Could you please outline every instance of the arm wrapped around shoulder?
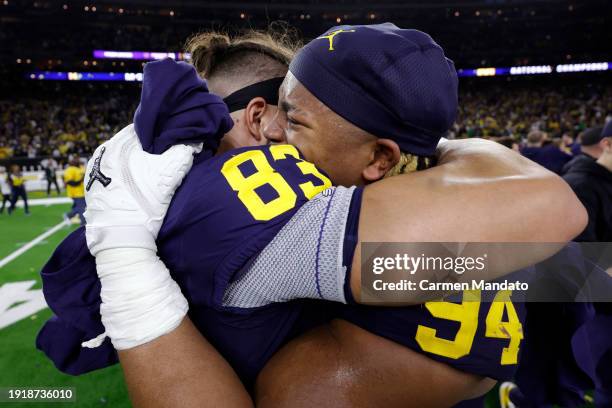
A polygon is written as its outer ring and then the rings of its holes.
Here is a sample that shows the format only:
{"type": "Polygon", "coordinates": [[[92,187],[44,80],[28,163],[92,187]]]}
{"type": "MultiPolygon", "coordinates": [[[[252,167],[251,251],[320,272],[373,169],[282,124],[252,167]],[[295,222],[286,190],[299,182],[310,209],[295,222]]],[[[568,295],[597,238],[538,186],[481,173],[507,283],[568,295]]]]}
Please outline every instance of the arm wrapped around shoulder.
{"type": "MultiPolygon", "coordinates": [[[[166,267],[156,254],[157,249],[155,241],[174,193],[193,164],[193,154],[199,152],[201,146],[175,145],[159,156],[144,152],[131,124],[97,149],[88,165],[86,176],[86,235],[88,248],[96,258],[97,272],[101,282],[101,295],[102,303],[100,309],[103,324],[116,349],[121,350],[141,345],[169,332],[178,326],[187,312],[187,302],[176,283],[172,280],[166,267]]],[[[94,347],[104,339],[102,335],[83,346],[94,347]]]]}

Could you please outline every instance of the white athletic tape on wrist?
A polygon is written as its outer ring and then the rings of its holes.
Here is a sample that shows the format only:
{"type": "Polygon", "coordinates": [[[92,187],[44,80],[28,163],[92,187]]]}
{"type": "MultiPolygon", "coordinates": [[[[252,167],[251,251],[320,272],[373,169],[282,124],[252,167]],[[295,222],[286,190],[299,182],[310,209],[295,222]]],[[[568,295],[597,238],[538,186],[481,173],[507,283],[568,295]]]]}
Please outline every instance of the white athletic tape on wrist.
{"type": "MultiPolygon", "coordinates": [[[[102,303],[100,309],[103,325],[115,348],[121,350],[132,348],[149,342],[175,329],[187,314],[188,304],[179,287],[170,276],[168,269],[152,250],[135,248],[129,249],[111,249],[99,252],[96,257],[97,271],[101,281],[101,293],[102,303]]],[[[100,341],[99,337],[86,343],[94,345],[100,341]]]]}
{"type": "Polygon", "coordinates": [[[88,225],[86,228],[86,235],[88,244],[90,251],[94,256],[98,253],[105,250],[119,248],[141,248],[156,251],[157,247],[153,236],[147,228],[141,225],[114,225],[110,227],[102,226],[88,225]]]}

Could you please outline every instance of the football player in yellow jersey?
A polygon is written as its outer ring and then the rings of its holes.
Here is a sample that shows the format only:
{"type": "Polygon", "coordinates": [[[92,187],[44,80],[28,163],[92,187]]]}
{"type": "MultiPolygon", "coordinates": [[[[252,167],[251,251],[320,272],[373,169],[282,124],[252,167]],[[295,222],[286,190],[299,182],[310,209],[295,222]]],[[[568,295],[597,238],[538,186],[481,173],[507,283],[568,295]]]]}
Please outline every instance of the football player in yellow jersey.
{"type": "Polygon", "coordinates": [[[21,171],[20,166],[15,164],[11,168],[11,172],[8,177],[9,184],[11,187],[11,203],[8,212],[9,216],[14,211],[18,198],[22,198],[24,202],[24,206],[25,214],[30,215],[29,210],[27,198],[27,194],[25,188],[25,180],[21,171]]]}
{"type": "Polygon", "coordinates": [[[84,195],[84,181],[85,169],[81,164],[79,158],[76,156],[71,159],[68,167],[64,173],[64,180],[68,197],[72,198],[73,202],[72,209],[64,215],[64,219],[69,219],[77,215],[78,215],[81,221],[81,225],[85,225],[85,220],[83,214],[85,212],[86,206],[84,195]]]}

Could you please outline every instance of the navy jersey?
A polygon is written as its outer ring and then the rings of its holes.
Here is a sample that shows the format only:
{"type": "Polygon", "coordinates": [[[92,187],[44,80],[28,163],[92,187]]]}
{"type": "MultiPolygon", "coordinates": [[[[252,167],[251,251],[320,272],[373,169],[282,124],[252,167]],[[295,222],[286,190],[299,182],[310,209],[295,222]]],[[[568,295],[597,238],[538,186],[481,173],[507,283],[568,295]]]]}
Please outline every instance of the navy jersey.
{"type": "Polygon", "coordinates": [[[311,164],[300,160],[296,147],[285,145],[238,149],[216,157],[192,169],[177,192],[170,207],[158,240],[159,253],[190,303],[190,316],[196,326],[230,363],[247,383],[251,383],[265,363],[290,335],[303,307],[301,302],[280,303],[241,314],[233,313],[222,307],[224,291],[231,280],[238,278],[237,273],[272,240],[281,228],[287,223],[298,208],[315,195],[331,186],[331,181],[311,164]]]}
{"type": "Polygon", "coordinates": [[[591,264],[577,244],[571,243],[553,256],[534,266],[514,273],[505,278],[529,283],[539,302],[526,303],[529,293],[521,292],[510,295],[507,291],[493,292],[484,291],[464,293],[464,299],[454,299],[450,302],[429,302],[424,305],[404,308],[371,308],[360,306],[339,306],[337,315],[371,332],[423,353],[436,360],[450,365],[460,370],[501,380],[515,379],[524,392],[540,402],[553,395],[560,400],[548,400],[566,405],[561,389],[585,390],[591,388],[585,372],[598,380],[608,373],[604,367],[612,349],[612,327],[605,328],[606,310],[600,310],[605,303],[594,305],[586,302],[558,303],[559,299],[572,299],[580,293],[589,277],[597,277],[596,286],[608,288],[612,282],[603,270],[591,264]],[[576,345],[589,341],[593,343],[583,347],[581,353],[572,350],[572,340],[576,345]],[[589,353],[597,348],[597,353],[589,353]]]}
{"type": "Polygon", "coordinates": [[[175,279],[189,293],[197,291],[199,296],[190,300],[194,306],[220,307],[225,289],[236,272],[242,270],[247,261],[264,248],[304,203],[332,185],[329,179],[311,164],[302,160],[296,148],[288,145],[277,145],[268,147],[237,149],[209,160],[202,164],[194,166],[175,195],[159,235],[158,243],[161,257],[172,272],[175,279]]]}
{"type": "MultiPolygon", "coordinates": [[[[157,241],[160,255],[190,303],[190,316],[196,326],[228,360],[247,383],[251,381],[267,360],[290,336],[295,327],[308,326],[303,320],[296,324],[304,303],[299,301],[272,305],[236,315],[222,308],[223,294],[227,285],[252,257],[260,252],[306,201],[331,186],[329,179],[311,164],[302,160],[296,148],[287,144],[267,147],[238,149],[195,164],[175,194],[157,241]]],[[[100,287],[95,268],[95,260],[88,252],[84,231],[82,227],[65,239],[42,270],[43,288],[48,303],[57,316],[43,326],[36,343],[63,371],[78,374],[116,362],[115,353],[108,339],[100,348],[82,349],[80,343],[95,337],[104,331],[99,318],[100,287]]]]}
{"type": "Polygon", "coordinates": [[[482,291],[471,291],[462,293],[457,301],[434,301],[418,306],[395,308],[370,307],[354,305],[339,306],[338,316],[364,329],[420,352],[437,361],[448,364],[459,370],[501,380],[512,378],[518,366],[519,356],[524,336],[525,304],[521,302],[513,302],[511,291],[488,292],[482,291]]]}
{"type": "MultiPolygon", "coordinates": [[[[571,303],[553,302],[527,304],[526,340],[518,371],[515,380],[525,399],[535,406],[556,405],[567,407],[584,406],[584,392],[594,389],[596,406],[610,406],[612,399],[612,325],[610,302],[592,303],[584,301],[576,301],[571,303]]],[[[593,263],[593,254],[589,254],[589,248],[571,242],[560,252],[537,267],[544,272],[536,284],[545,285],[549,292],[568,294],[573,298],[585,288],[588,281],[607,294],[612,293],[612,281],[604,269],[593,263]],[[564,273],[551,275],[550,271],[564,271],[564,273]]]]}

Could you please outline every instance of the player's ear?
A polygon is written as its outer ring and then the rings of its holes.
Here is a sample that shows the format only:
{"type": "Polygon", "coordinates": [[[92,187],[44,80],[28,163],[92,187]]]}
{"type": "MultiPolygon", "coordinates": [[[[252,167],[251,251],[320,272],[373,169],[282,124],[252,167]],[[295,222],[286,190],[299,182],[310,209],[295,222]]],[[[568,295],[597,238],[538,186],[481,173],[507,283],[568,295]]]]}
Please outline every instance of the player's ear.
{"type": "Polygon", "coordinates": [[[265,115],[267,104],[263,97],[255,97],[250,101],[245,109],[245,125],[252,137],[260,144],[264,140],[262,119],[265,115]]]}
{"type": "Polygon", "coordinates": [[[389,139],[377,139],[372,151],[370,163],[368,165],[362,172],[362,177],[368,182],[373,182],[379,180],[391,169],[399,162],[400,156],[400,149],[396,142],[389,139]]]}

